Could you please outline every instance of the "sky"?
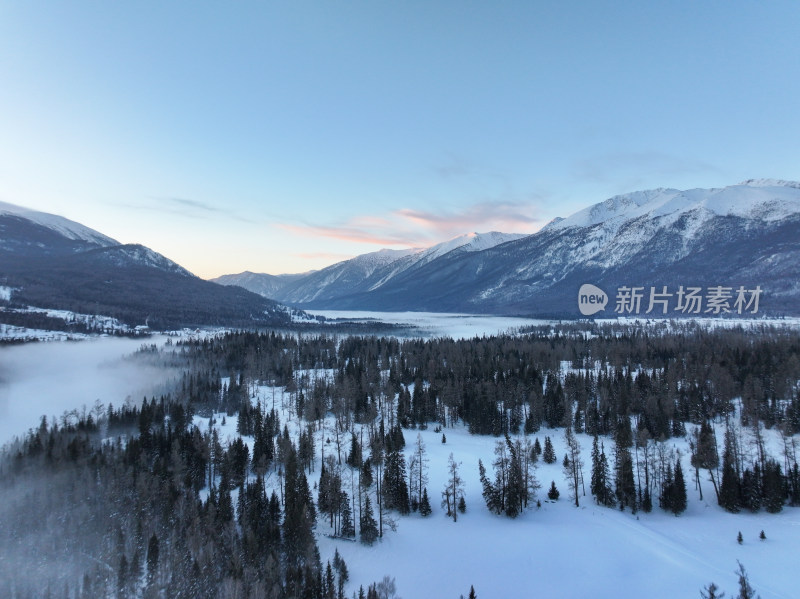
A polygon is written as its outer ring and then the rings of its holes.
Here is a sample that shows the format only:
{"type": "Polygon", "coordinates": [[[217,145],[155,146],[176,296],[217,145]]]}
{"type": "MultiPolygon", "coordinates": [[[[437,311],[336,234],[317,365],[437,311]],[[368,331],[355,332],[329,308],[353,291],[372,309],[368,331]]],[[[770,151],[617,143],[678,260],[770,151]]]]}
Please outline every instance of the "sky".
{"type": "Polygon", "coordinates": [[[125,243],[142,243],[205,278],[247,270],[274,274],[309,271],[380,248],[425,247],[468,232],[533,233],[556,216],[564,216],[617,194],[651,188],[723,187],[751,178],[800,179],[800,4],[793,0],[726,0],[513,2],[191,2],[0,1],[0,200],[65,216],[125,243]]]}

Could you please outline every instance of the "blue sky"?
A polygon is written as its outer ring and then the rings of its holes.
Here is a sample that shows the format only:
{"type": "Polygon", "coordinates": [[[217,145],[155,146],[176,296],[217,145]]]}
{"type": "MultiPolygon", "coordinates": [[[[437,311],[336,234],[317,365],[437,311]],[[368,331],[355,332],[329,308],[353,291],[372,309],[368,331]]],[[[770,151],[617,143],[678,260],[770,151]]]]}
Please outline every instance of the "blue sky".
{"type": "Polygon", "coordinates": [[[69,217],[124,242],[143,243],[205,277],[248,270],[269,273],[302,272],[383,247],[425,246],[471,231],[534,232],[548,221],[620,193],[654,187],[720,187],[750,178],[800,179],[800,3],[794,1],[548,2],[49,2],[0,2],[0,200],[69,217]]]}

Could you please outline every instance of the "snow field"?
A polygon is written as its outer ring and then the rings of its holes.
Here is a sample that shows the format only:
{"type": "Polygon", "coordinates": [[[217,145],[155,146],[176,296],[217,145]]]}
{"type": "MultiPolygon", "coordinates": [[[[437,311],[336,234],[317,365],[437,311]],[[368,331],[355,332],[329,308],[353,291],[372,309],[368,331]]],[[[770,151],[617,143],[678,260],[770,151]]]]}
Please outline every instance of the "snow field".
{"type": "MultiPolygon", "coordinates": [[[[535,435],[543,445],[545,434],[550,436],[560,460],[553,464],[538,463],[540,510],[533,506],[515,520],[489,513],[481,495],[477,459],[482,459],[490,476],[495,438],[470,435],[464,428],[446,429],[447,443],[442,445],[440,434],[422,430],[429,457],[429,494],[434,511],[427,519],[416,514],[398,518],[397,532],[388,531],[374,547],[319,537],[320,550],[324,560],[337,548],[348,564],[351,578],[356,584],[380,579],[387,574],[396,578],[399,594],[404,597],[460,597],[473,585],[480,599],[545,596],[556,597],[635,597],[645,593],[649,597],[698,597],[699,590],[713,581],[730,595],[737,589],[736,559],[745,564],[751,583],[763,598],[797,597],[797,583],[791,567],[800,547],[800,511],[786,507],[781,514],[728,514],[717,506],[710,482],[704,481],[704,502],[700,502],[691,481],[688,448],[682,448],[690,508],[678,518],[655,507],[650,515],[596,506],[590,495],[580,497],[581,508],[574,507],[560,463],[565,451],[562,430],[542,430],[535,435]],[[467,512],[454,524],[439,505],[440,492],[445,483],[447,459],[451,451],[462,464],[461,473],[466,482],[467,512]],[[553,479],[562,494],[557,502],[546,500],[546,491],[553,479]],[[745,539],[740,547],[735,538],[740,529],[745,539]],[[760,542],[758,534],[764,529],[768,540],[760,542]]],[[[591,474],[590,458],[591,438],[579,434],[587,488],[591,474]]],[[[413,444],[418,431],[406,430],[406,448],[413,444]]]]}
{"type": "MultiPolygon", "coordinates": [[[[545,436],[550,436],[559,460],[550,466],[539,459],[535,473],[541,487],[537,494],[541,508],[533,501],[528,510],[515,520],[489,513],[482,498],[477,459],[482,460],[491,479],[495,444],[500,438],[472,435],[462,426],[443,430],[448,442],[442,444],[442,433],[433,432],[432,425],[426,430],[404,429],[406,461],[420,433],[425,444],[428,461],[428,492],[433,512],[430,517],[389,515],[396,523],[396,530],[384,527],[384,536],[371,547],[349,540],[331,538],[332,531],[323,515],[319,517],[315,532],[323,564],[338,550],[347,563],[350,575],[348,595],[387,575],[396,579],[398,595],[405,598],[457,598],[473,585],[480,599],[545,596],[558,597],[632,597],[644,594],[654,598],[694,597],[713,580],[729,597],[737,591],[737,559],[746,567],[751,583],[763,599],[796,597],[798,584],[792,568],[800,547],[800,511],[787,506],[780,514],[750,513],[729,514],[718,506],[707,472],[701,471],[704,501],[698,499],[687,439],[673,439],[666,443],[680,451],[688,492],[688,510],[678,518],[655,507],[649,515],[596,506],[589,492],[592,438],[579,434],[587,496],[580,495],[580,507],[576,509],[560,464],[566,449],[562,429],[542,429],[530,437],[544,445],[545,436]],[[439,504],[447,476],[447,461],[452,451],[465,483],[467,510],[454,523],[439,504]],[[546,491],[554,480],[561,494],[559,501],[548,501],[546,491]],[[739,530],[745,539],[741,546],[735,541],[739,530]],[[768,539],[760,541],[760,530],[764,530],[768,539]]],[[[276,407],[286,403],[281,416],[294,438],[305,422],[289,415],[289,395],[276,387],[276,407]]],[[[236,416],[228,417],[223,428],[221,414],[215,417],[222,442],[236,438],[236,416]]],[[[315,434],[316,464],[308,479],[316,502],[321,434],[315,434]]],[[[271,409],[273,388],[261,386],[253,400],[271,409]]],[[[331,417],[326,422],[326,455],[337,454],[331,417]]],[[[780,456],[777,433],[765,431],[775,458],[780,456]]],[[[343,464],[343,488],[352,498],[347,467],[343,464]]],[[[606,453],[613,469],[613,440],[605,439],[606,453]]],[[[202,431],[208,429],[208,418],[195,418],[202,431]]],[[[342,442],[344,460],[349,449],[349,434],[342,442]]],[[[278,480],[273,476],[266,484],[275,488],[278,480]]],[[[358,522],[357,498],[353,519],[358,522]]],[[[245,439],[252,450],[252,438],[245,439]]],[[[373,489],[373,504],[378,518],[373,489]]]]}

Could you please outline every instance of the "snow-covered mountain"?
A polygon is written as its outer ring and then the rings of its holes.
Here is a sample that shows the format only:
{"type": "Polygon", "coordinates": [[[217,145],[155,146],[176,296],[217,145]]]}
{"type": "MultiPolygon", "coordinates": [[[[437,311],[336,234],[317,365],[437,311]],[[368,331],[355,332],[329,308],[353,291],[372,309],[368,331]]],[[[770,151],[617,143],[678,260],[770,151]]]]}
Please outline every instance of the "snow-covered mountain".
{"type": "Polygon", "coordinates": [[[354,257],[323,269],[302,275],[281,275],[280,278],[265,274],[243,273],[239,275],[225,275],[212,281],[228,285],[237,285],[279,301],[298,305],[334,301],[353,294],[374,292],[388,285],[398,276],[407,274],[446,255],[456,255],[484,250],[523,237],[523,235],[491,232],[485,234],[475,233],[466,234],[427,248],[414,248],[402,250],[383,249],[354,257]]]}
{"type": "Polygon", "coordinates": [[[470,234],[425,250],[412,250],[368,271],[354,268],[363,261],[373,263],[379,253],[366,254],[302,278],[276,292],[275,298],[302,307],[322,309],[408,310],[578,317],[577,295],[582,283],[594,283],[611,295],[610,305],[598,316],[614,316],[614,294],[622,286],[667,288],[675,293],[679,287],[762,287],[761,313],[800,313],[800,183],[762,178],[719,189],[655,189],[616,196],[564,218],[555,219],[534,235],[470,234]]]}
{"type": "Polygon", "coordinates": [[[54,253],[83,251],[87,249],[120,245],[117,241],[83,225],[59,216],[32,210],[0,201],[0,251],[31,255],[35,254],[44,255],[54,253]]]}
{"type": "Polygon", "coordinates": [[[254,324],[281,324],[289,321],[290,313],[272,301],[242,289],[225,287],[202,280],[166,257],[142,245],[124,245],[94,230],[59,216],[34,211],[2,202],[0,209],[0,308],[11,310],[27,309],[34,307],[111,316],[132,327],[147,324],[155,328],[207,325],[248,326],[254,324]]]}

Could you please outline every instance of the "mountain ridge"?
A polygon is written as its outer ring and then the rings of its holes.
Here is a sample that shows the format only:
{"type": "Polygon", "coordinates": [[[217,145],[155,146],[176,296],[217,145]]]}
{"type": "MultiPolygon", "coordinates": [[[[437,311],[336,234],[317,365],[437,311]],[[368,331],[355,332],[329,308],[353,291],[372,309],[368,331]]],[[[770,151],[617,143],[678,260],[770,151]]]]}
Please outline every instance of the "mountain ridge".
{"type": "Polygon", "coordinates": [[[69,219],[0,202],[0,287],[4,290],[0,299],[0,323],[5,312],[18,318],[32,307],[62,310],[113,317],[131,328],[146,326],[159,330],[192,326],[258,326],[287,325],[291,320],[290,310],[269,299],[240,288],[223,286],[200,279],[178,264],[151,249],[139,244],[120,244],[113,239],[69,219]]]}
{"type": "MultiPolygon", "coordinates": [[[[575,318],[581,316],[577,308],[577,289],[585,282],[603,283],[610,291],[622,286],[741,285],[766,287],[763,308],[772,314],[799,313],[800,291],[800,182],[769,179],[754,179],[723,188],[682,190],[663,188],[618,195],[551,222],[539,231],[471,252],[445,251],[428,261],[418,260],[407,268],[401,268],[409,256],[398,259],[377,280],[374,272],[368,277],[323,281],[322,276],[297,278],[292,287],[284,287],[275,294],[275,299],[306,309],[447,311],[575,318]]],[[[321,273],[346,270],[349,260],[316,272],[321,273]]],[[[600,316],[612,314],[610,306],[600,316]]]]}

